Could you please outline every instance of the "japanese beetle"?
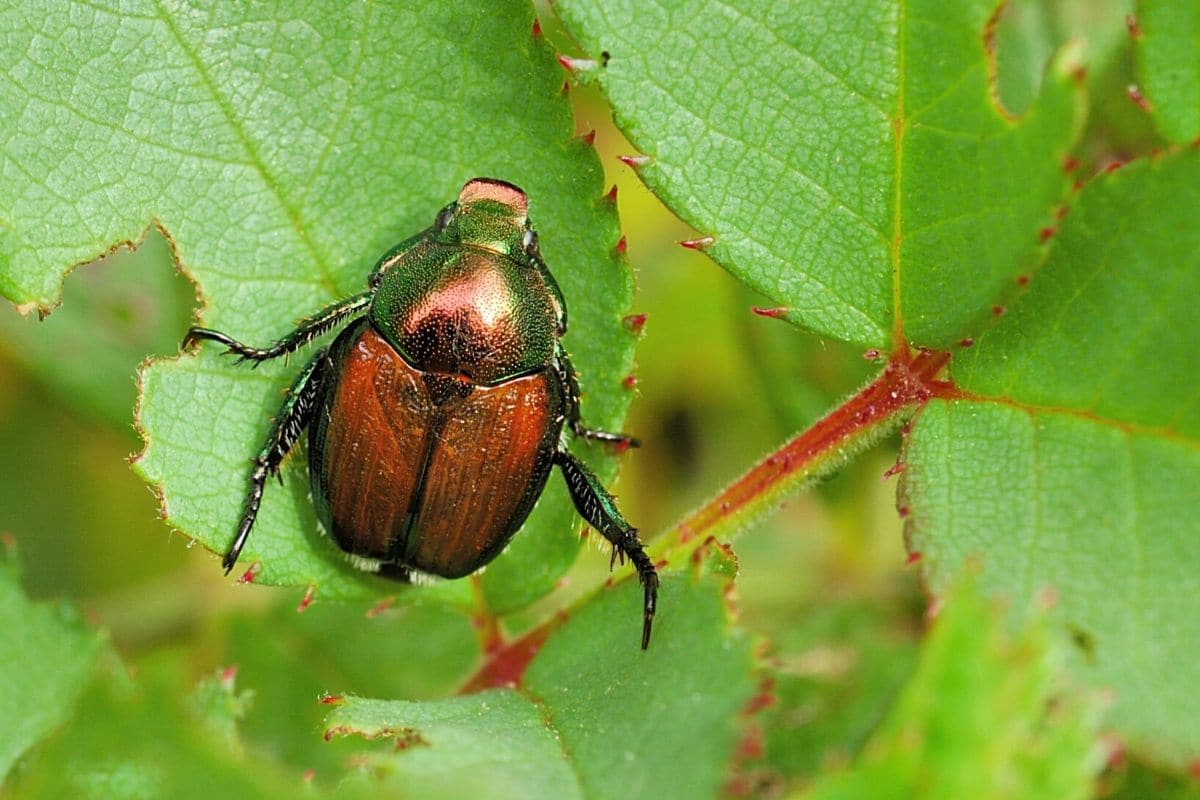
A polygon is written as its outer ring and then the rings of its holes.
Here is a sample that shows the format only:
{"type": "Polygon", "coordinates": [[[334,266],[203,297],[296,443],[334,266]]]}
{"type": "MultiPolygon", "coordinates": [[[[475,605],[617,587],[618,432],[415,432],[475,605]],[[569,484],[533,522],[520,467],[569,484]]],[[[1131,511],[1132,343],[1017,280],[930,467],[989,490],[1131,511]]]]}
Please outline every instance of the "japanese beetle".
{"type": "Polygon", "coordinates": [[[432,226],[392,248],[375,265],[364,292],[327,307],[266,348],[250,347],[216,330],[192,327],[182,346],[209,339],[254,364],[289,354],[344,324],[332,344],[317,352],[297,377],[255,460],[237,534],[222,562],[227,574],[234,566],[254,525],[266,481],[306,429],[312,498],[324,528],[356,564],[406,582],[414,571],[453,579],[468,575],[491,561],[521,527],[542,492],[553,464],[560,466],[576,509],[622,556],[630,558],[644,587],[643,650],[649,643],[659,577],[636,534],[596,476],[564,446],[563,428],[589,440],[636,446],[631,437],[585,428],[580,418],[578,381],[560,340],[568,326],[565,302],[540,254],[537,236],[527,217],[527,196],[518,187],[500,180],[477,178],[466,183],[457,200],[440,210],[432,226]]]}

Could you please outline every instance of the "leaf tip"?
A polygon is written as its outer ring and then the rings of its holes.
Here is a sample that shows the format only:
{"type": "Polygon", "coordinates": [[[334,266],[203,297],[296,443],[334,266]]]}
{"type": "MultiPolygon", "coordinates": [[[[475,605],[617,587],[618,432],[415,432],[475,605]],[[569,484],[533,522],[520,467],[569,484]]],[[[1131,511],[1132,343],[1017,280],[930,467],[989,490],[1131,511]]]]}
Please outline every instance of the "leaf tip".
{"type": "Polygon", "coordinates": [[[1125,18],[1126,27],[1129,35],[1134,41],[1141,40],[1142,32],[1136,17],[1134,13],[1128,13],[1125,18]]]}
{"type": "Polygon", "coordinates": [[[315,584],[310,584],[306,589],[296,609],[297,613],[301,613],[307,610],[311,605],[315,597],[316,592],[316,588],[315,584]]]}
{"type": "Polygon", "coordinates": [[[1126,88],[1126,95],[1138,108],[1145,112],[1149,113],[1153,110],[1149,101],[1144,95],[1136,84],[1131,83],[1126,88]]]}
{"type": "Polygon", "coordinates": [[[387,596],[368,609],[365,615],[368,619],[376,618],[391,608],[396,603],[396,596],[387,596]]]}
{"type": "Polygon", "coordinates": [[[262,566],[262,562],[255,560],[249,567],[237,580],[237,584],[246,584],[253,583],[260,573],[262,566]]]}
{"type": "Polygon", "coordinates": [[[558,63],[566,70],[574,76],[579,77],[585,77],[597,71],[601,66],[600,62],[593,59],[571,57],[561,53],[557,55],[558,63]]]}
{"type": "Polygon", "coordinates": [[[689,249],[702,251],[710,247],[716,243],[715,237],[711,236],[704,236],[693,239],[682,240],[677,243],[683,247],[689,249]]]}

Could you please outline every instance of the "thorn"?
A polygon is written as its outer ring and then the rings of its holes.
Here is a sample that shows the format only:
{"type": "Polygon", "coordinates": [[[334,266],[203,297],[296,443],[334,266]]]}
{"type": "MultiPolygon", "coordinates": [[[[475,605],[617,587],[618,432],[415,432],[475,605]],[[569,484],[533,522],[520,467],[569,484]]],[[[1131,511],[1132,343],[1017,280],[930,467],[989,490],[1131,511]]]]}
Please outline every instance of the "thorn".
{"type": "Polygon", "coordinates": [[[906,463],[902,461],[898,461],[886,470],[882,475],[882,480],[885,481],[895,476],[904,472],[906,468],[906,463]]]}
{"type": "Polygon", "coordinates": [[[993,316],[999,317],[1004,315],[1007,310],[1004,306],[998,305],[992,305],[992,312],[993,316]]]}
{"type": "Polygon", "coordinates": [[[1085,184],[1083,180],[1076,180],[1072,186],[1072,191],[1077,193],[1083,189],[1085,184]]]}
{"type": "Polygon", "coordinates": [[[344,701],[344,695],[338,695],[325,693],[319,696],[318,701],[320,704],[331,705],[341,705],[344,701]]]}
{"type": "Polygon", "coordinates": [[[315,769],[310,768],[305,770],[302,776],[302,781],[307,785],[311,785],[315,778],[315,769]]]}
{"type": "Polygon", "coordinates": [[[927,607],[925,615],[926,620],[932,621],[938,617],[942,608],[942,602],[940,598],[933,598],[927,607]]]}
{"type": "Polygon", "coordinates": [[[1058,605],[1059,599],[1059,594],[1057,589],[1052,586],[1042,586],[1035,594],[1035,604],[1043,611],[1049,611],[1058,605]]]}
{"type": "Polygon", "coordinates": [[[1069,212],[1069,207],[1065,204],[1060,206],[1056,209],[1055,214],[1056,220],[1060,221],[1066,218],[1069,212]]]}
{"type": "Polygon", "coordinates": [[[1064,173],[1072,173],[1079,167],[1080,163],[1078,159],[1074,155],[1069,155],[1064,159],[1062,167],[1064,173]]]}
{"type": "Polygon", "coordinates": [[[561,89],[561,94],[565,95],[569,94],[570,85],[568,80],[564,80],[561,89]]]}
{"type": "Polygon", "coordinates": [[[959,346],[963,348],[968,348],[972,347],[975,343],[973,339],[969,337],[965,337],[958,342],[959,346]]]}
{"type": "Polygon", "coordinates": [[[1039,243],[1044,243],[1051,239],[1055,235],[1056,231],[1055,227],[1048,226],[1040,229],[1038,236],[1039,236],[1039,243]]]}
{"type": "Polygon", "coordinates": [[[1125,20],[1127,29],[1129,34],[1133,40],[1140,40],[1142,33],[1135,15],[1131,13],[1126,15],[1125,20]]]}
{"type": "Polygon", "coordinates": [[[382,599],[366,612],[366,617],[370,619],[377,617],[394,605],[396,599],[394,595],[382,599]]]}
{"type": "Polygon", "coordinates": [[[751,308],[753,313],[759,316],[770,318],[782,318],[791,310],[787,307],[780,307],[768,308],[755,306],[751,308]]]}
{"type": "Polygon", "coordinates": [[[905,561],[905,566],[910,566],[919,563],[922,559],[922,553],[918,551],[911,551],[908,555],[905,561]]]}
{"type": "Polygon", "coordinates": [[[648,315],[644,313],[626,315],[623,319],[623,323],[633,334],[640,334],[645,324],[648,315]]]}
{"type": "Polygon", "coordinates": [[[897,507],[897,511],[898,515],[901,519],[905,519],[910,515],[911,511],[910,507],[906,505],[897,507]]]}
{"type": "Polygon", "coordinates": [[[619,155],[618,160],[635,170],[646,165],[652,160],[650,156],[646,155],[619,155]]]}
{"type": "Polygon", "coordinates": [[[683,240],[678,242],[679,245],[686,248],[696,250],[703,250],[709,247],[715,243],[715,238],[711,236],[705,236],[695,239],[683,240]]]}
{"type": "Polygon", "coordinates": [[[316,586],[310,584],[307,588],[301,600],[296,609],[297,613],[302,613],[311,605],[314,599],[316,590],[316,586]]]}
{"type": "Polygon", "coordinates": [[[637,384],[637,377],[633,373],[625,377],[622,381],[622,386],[627,390],[633,390],[637,384]]]}
{"type": "Polygon", "coordinates": [[[532,25],[532,34],[534,37],[538,37],[542,36],[542,29],[540,25],[540,21],[536,18],[535,18],[532,25]]]}
{"type": "Polygon", "coordinates": [[[595,142],[596,134],[595,128],[578,137],[585,145],[594,146],[595,142]]]}
{"type": "Polygon", "coordinates": [[[237,580],[237,584],[246,584],[254,582],[261,569],[261,561],[255,561],[250,566],[237,580]]]}
{"type": "Polygon", "coordinates": [[[863,357],[865,360],[872,361],[879,359],[881,354],[877,348],[871,348],[863,353],[863,357]]]}
{"type": "Polygon", "coordinates": [[[1145,96],[1141,92],[1139,88],[1136,84],[1129,84],[1126,89],[1127,96],[1133,102],[1142,110],[1146,112],[1151,112],[1151,105],[1145,96]]]}
{"type": "Polygon", "coordinates": [[[1078,83],[1083,84],[1086,80],[1088,71],[1086,66],[1080,66],[1071,71],[1071,77],[1078,83]]]}
{"type": "Polygon", "coordinates": [[[601,65],[596,61],[591,59],[573,58],[562,54],[558,54],[557,59],[562,67],[573,74],[581,72],[589,72],[596,69],[601,65]]]}
{"type": "Polygon", "coordinates": [[[1017,276],[1015,280],[1017,285],[1020,287],[1025,287],[1029,285],[1030,281],[1030,276],[1026,274],[1022,274],[1017,276]]]}
{"type": "Polygon", "coordinates": [[[1108,173],[1114,172],[1122,168],[1125,164],[1125,162],[1118,160],[1114,160],[1106,165],[1104,171],[1108,173]]]}
{"type": "Polygon", "coordinates": [[[627,241],[625,236],[621,236],[618,241],[615,247],[615,251],[618,255],[622,255],[626,252],[627,246],[627,241]]]}
{"type": "Polygon", "coordinates": [[[232,689],[238,671],[238,667],[236,664],[232,664],[222,669],[219,678],[220,682],[228,689],[232,689]]]}
{"type": "Polygon", "coordinates": [[[618,188],[616,184],[614,183],[609,191],[604,195],[602,199],[607,202],[615,205],[617,198],[618,188]]]}

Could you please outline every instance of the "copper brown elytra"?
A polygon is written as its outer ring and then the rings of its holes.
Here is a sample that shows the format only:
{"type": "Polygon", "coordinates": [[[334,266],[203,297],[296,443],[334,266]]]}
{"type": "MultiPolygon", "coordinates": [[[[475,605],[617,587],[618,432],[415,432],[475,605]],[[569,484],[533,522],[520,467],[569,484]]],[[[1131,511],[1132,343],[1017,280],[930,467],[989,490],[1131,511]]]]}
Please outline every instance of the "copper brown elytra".
{"type": "Polygon", "coordinates": [[[637,535],[595,475],[564,446],[563,429],[588,439],[636,446],[631,437],[585,428],[580,418],[578,380],[560,340],[568,327],[565,302],[539,251],[537,235],[527,217],[528,199],[520,188],[498,179],[477,178],[466,183],[456,200],[440,210],[432,226],[394,247],[375,264],[366,291],[318,311],[285,337],[262,349],[245,345],[220,332],[194,326],[182,344],[213,340],[244,361],[259,362],[290,354],[337,327],[344,326],[330,346],[320,349],[301,371],[256,458],[239,527],[222,563],[227,573],[233,568],[255,523],[266,481],[306,429],[312,495],[319,518],[336,543],[360,564],[406,582],[414,571],[453,579],[468,575],[493,560],[524,523],[555,465],[561,469],[574,504],[581,516],[634,564],[644,589],[643,649],[648,645],[657,598],[658,576],[637,535]]]}

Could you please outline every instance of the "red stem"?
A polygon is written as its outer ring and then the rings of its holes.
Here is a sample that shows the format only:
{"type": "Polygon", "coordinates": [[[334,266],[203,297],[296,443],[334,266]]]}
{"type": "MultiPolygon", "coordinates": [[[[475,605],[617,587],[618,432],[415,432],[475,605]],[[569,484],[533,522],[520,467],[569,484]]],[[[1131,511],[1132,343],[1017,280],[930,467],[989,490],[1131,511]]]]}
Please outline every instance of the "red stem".
{"type": "Polygon", "coordinates": [[[857,432],[870,427],[910,405],[923,403],[942,390],[943,385],[933,379],[949,359],[949,353],[920,351],[913,357],[905,353],[893,358],[879,377],[856,395],[753,467],[720,494],[678,525],[681,543],[704,535],[723,519],[734,514],[798,471],[807,467],[818,457],[832,450],[857,432]]]}

